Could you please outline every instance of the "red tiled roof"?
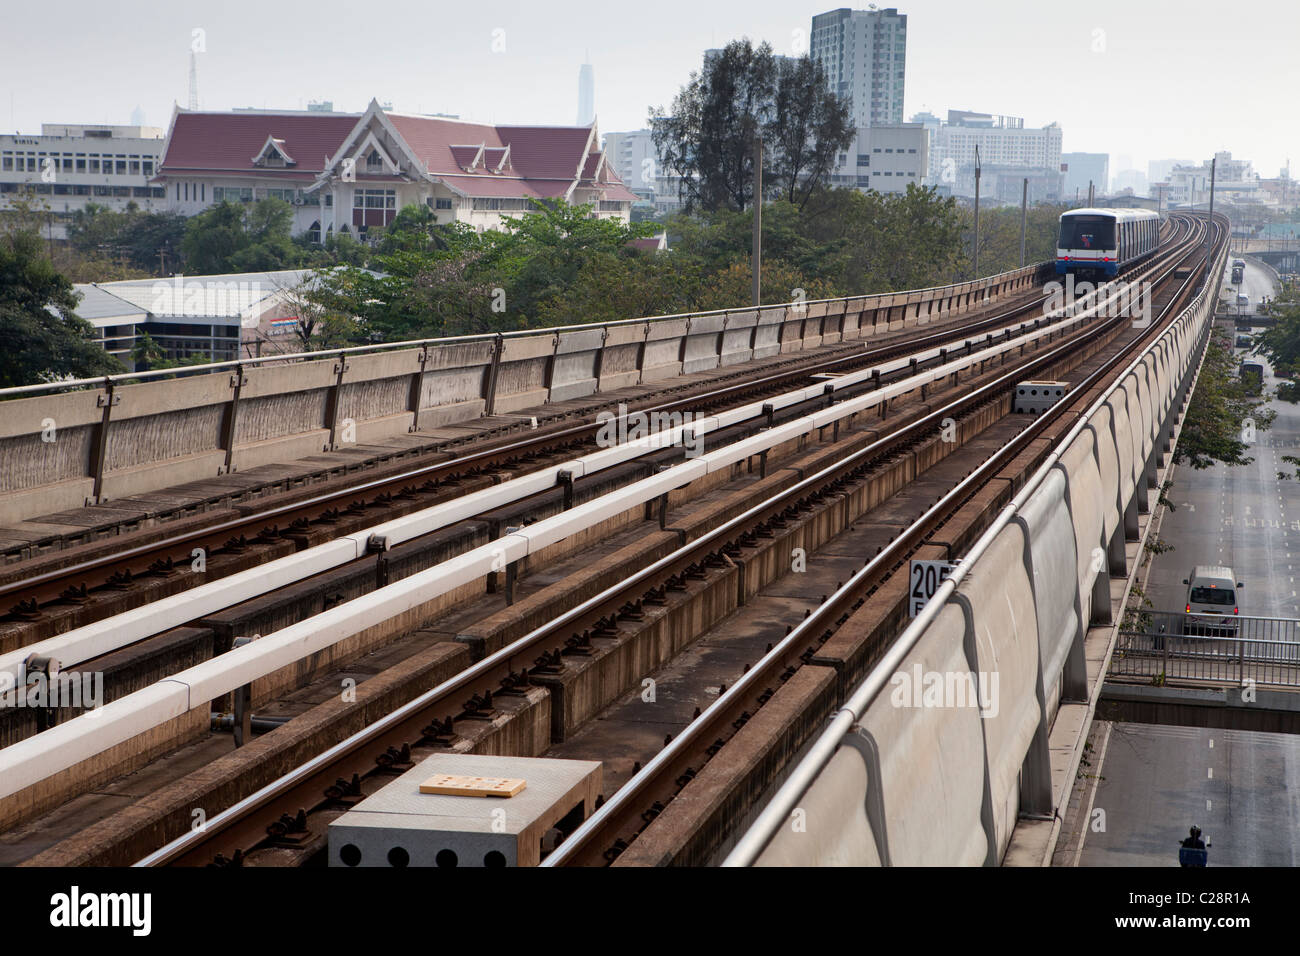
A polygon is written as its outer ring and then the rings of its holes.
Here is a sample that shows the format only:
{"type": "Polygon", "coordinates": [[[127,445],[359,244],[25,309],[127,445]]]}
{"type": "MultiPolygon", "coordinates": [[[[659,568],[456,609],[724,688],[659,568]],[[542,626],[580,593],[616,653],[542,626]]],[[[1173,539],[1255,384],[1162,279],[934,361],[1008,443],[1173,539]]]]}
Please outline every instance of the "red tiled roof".
{"type": "Polygon", "coordinates": [[[590,127],[495,127],[446,119],[388,114],[390,120],[416,156],[436,176],[462,174],[469,161],[460,161],[467,151],[452,148],[481,142],[489,153],[485,157],[486,167],[491,170],[501,160],[499,151],[492,160],[492,152],[510,146],[510,166],[516,174],[526,179],[572,179],[577,176],[590,135],[590,127]]]}
{"type": "Polygon", "coordinates": [[[516,177],[462,175],[458,176],[440,176],[439,180],[455,190],[472,197],[503,198],[549,198],[562,197],[569,189],[572,181],[558,180],[523,180],[516,177]]]}
{"type": "Polygon", "coordinates": [[[452,146],[448,148],[455,164],[462,169],[469,169],[477,156],[480,148],[479,146],[452,146]]]}
{"type": "MultiPolygon", "coordinates": [[[[582,187],[602,190],[608,199],[636,199],[620,184],[607,164],[597,181],[593,181],[602,153],[587,151],[592,138],[592,127],[491,126],[441,118],[385,113],[386,118],[430,174],[465,195],[480,197],[564,197],[577,181],[582,187]],[[482,143],[483,160],[469,171],[482,143]],[[496,172],[509,148],[508,162],[496,172]]],[[[239,171],[272,178],[311,179],[324,170],[325,159],[339,153],[365,114],[240,112],[214,113],[178,111],[158,172],[161,177],[184,172],[239,171]],[[283,142],[282,151],[298,162],[285,169],[253,166],[253,158],[261,152],[269,137],[283,142]]],[[[390,177],[370,177],[358,171],[358,178],[389,181],[390,177]]]]}
{"type": "Polygon", "coordinates": [[[360,118],[360,114],[317,113],[313,114],[283,114],[256,112],[211,113],[178,111],[159,170],[161,174],[182,170],[238,170],[272,174],[280,171],[253,166],[253,158],[260,153],[269,135],[284,142],[284,149],[297,163],[286,171],[318,173],[324,169],[326,157],[334,154],[360,118]]]}
{"type": "Polygon", "coordinates": [[[498,128],[501,138],[511,146],[511,165],[521,175],[527,178],[562,178],[571,180],[578,176],[590,135],[590,127],[514,127],[504,126],[498,128]]]}

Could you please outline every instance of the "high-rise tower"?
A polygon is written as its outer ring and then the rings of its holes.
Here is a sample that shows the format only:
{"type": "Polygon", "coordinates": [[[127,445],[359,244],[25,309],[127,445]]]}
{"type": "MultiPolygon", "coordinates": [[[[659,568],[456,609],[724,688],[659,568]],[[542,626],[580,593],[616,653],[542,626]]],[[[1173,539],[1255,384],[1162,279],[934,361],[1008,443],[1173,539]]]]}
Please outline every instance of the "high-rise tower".
{"type": "Polygon", "coordinates": [[[907,17],[894,8],[864,11],[841,8],[812,17],[810,56],[822,64],[827,76],[829,88],[850,105],[853,122],[859,127],[902,124],[903,118],[904,82],[906,52],[907,17]]]}
{"type": "Polygon", "coordinates": [[[577,126],[589,126],[595,118],[594,97],[594,71],[591,63],[584,63],[580,68],[578,86],[578,103],[577,126]]]}

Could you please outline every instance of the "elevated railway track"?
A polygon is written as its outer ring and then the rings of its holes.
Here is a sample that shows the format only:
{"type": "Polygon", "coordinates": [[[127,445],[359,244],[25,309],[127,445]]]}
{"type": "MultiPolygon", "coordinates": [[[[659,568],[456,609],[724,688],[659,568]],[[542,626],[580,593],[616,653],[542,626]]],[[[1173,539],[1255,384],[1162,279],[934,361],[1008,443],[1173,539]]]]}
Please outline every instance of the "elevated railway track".
{"type": "MultiPolygon", "coordinates": [[[[600,808],[547,858],[546,864],[711,863],[729,838],[724,818],[738,820],[898,633],[907,559],[919,555],[956,558],[1116,372],[1190,300],[1204,267],[1205,220],[1171,218],[1162,255],[1119,282],[1152,283],[1158,317],[1150,329],[1135,328],[1132,316],[1105,314],[1119,283],[1062,313],[1042,316],[1042,299],[995,310],[962,329],[946,329],[650,406],[702,416],[620,448],[591,451],[597,423],[566,426],[454,461],[436,463],[247,519],[312,522],[347,496],[406,497],[405,514],[376,522],[366,509],[275,562],[306,559],[315,549],[333,548],[342,559],[312,568],[315,575],[365,561],[371,577],[363,593],[313,614],[296,612],[270,633],[167,676],[130,685],[84,731],[72,718],[0,750],[8,859],[45,863],[309,865],[324,860],[327,824],[364,795],[432,752],[508,752],[608,758],[598,738],[583,744],[583,729],[713,631],[733,622],[789,573],[789,551],[841,550],[862,557],[817,603],[724,683],[694,689],[693,709],[655,750],[628,749],[600,808]],[[479,607],[449,640],[434,640],[418,678],[357,724],[362,705],[325,704],[222,756],[222,781],[183,774],[131,809],[74,820],[78,787],[69,783],[93,763],[186,714],[240,698],[244,715],[313,680],[328,683],[355,654],[392,643],[470,605],[479,607]],[[403,578],[380,571],[393,549],[462,527],[466,521],[484,528],[403,578]],[[1037,418],[1009,415],[1015,385],[1045,376],[1070,380],[1068,397],[1037,418]],[[587,574],[528,588],[528,577],[601,544],[587,574]],[[515,477],[459,495],[456,486],[508,461],[515,477]],[[23,842],[50,813],[61,817],[61,839],[23,842]],[[389,618],[401,622],[369,646],[355,639],[389,618]],[[430,501],[408,491],[417,480],[435,481],[443,494],[430,501]],[[326,661],[308,674],[294,662],[323,652],[326,661]],[[186,821],[199,805],[206,825],[192,833],[186,821]],[[686,455],[683,445],[703,436],[703,455],[686,455]],[[638,657],[638,670],[614,663],[620,654],[638,657]]],[[[238,570],[201,614],[192,613],[214,582],[172,593],[170,617],[146,603],[0,654],[0,669],[26,663],[33,652],[64,653],[68,666],[86,667],[227,611],[304,586],[311,578],[257,573],[238,570]]],[[[126,560],[183,552],[201,538],[178,535],[126,560]]],[[[67,578],[30,581],[32,601],[67,578]]],[[[84,577],[110,565],[75,569],[84,577]]]]}

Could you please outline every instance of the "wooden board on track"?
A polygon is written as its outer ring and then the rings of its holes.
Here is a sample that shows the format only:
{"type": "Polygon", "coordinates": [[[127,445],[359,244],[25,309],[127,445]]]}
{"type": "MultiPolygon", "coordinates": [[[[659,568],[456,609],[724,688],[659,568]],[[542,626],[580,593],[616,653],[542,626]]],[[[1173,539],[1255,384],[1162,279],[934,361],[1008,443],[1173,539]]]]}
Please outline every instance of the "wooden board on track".
{"type": "Polygon", "coordinates": [[[526,785],[526,780],[522,778],[501,778],[468,776],[445,774],[438,774],[419,784],[419,792],[429,794],[457,795],[484,797],[511,797],[522,791],[526,785]]]}

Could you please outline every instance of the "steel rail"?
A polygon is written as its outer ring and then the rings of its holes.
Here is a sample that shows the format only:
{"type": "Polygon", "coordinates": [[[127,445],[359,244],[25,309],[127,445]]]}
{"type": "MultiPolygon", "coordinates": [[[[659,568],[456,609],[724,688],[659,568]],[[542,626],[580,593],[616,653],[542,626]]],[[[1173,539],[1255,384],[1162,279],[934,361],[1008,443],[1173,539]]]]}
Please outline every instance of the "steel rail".
{"type": "MultiPolygon", "coordinates": [[[[732,714],[757,689],[769,684],[785,669],[790,652],[798,645],[835,626],[834,621],[853,610],[853,605],[878,577],[895,567],[924,540],[942,517],[955,511],[1056,419],[1078,403],[1065,401],[1052,407],[940,499],[790,632],[653,758],[545,860],[542,866],[557,866],[576,861],[581,854],[585,863],[593,863],[592,852],[608,850],[614,830],[639,816],[647,792],[678,775],[687,761],[696,769],[703,765],[698,752],[703,744],[719,739],[718,727],[729,727],[732,714]]],[[[1135,338],[1073,389],[1072,395],[1084,395],[1144,341],[1163,334],[1166,329],[1153,323],[1153,331],[1135,338]]],[[[1168,278],[1200,246],[1198,240],[1189,242],[1175,262],[1170,264],[1158,282],[1168,278]]],[[[957,564],[958,569],[968,567],[976,556],[973,550],[957,564]]],[[[1173,306],[1169,305],[1160,319],[1163,324],[1173,306]]],[[[1083,415],[1076,429],[1088,418],[1083,415]]]]}
{"type": "MultiPolygon", "coordinates": [[[[837,751],[845,735],[877,697],[951,597],[972,566],[984,554],[1000,532],[1047,477],[1062,452],[1127,377],[1137,369],[1156,340],[1209,296],[1208,286],[1164,326],[1134,340],[1127,353],[1147,338],[1153,340],[1116,376],[1112,384],[1080,415],[1077,423],[1056,445],[1056,449],[983,533],[913,621],[895,641],[830,722],[723,862],[727,867],[752,865],[798,802],[837,751]]],[[[1192,267],[1181,289],[1195,286],[1200,277],[1200,270],[1192,267]]],[[[1217,237],[1224,233],[1218,218],[1206,224],[1205,231],[1214,228],[1217,237]]],[[[1187,258],[1200,260],[1194,249],[1187,258]]],[[[1177,295],[1167,312],[1178,302],[1177,295]]]]}
{"type": "MultiPolygon", "coordinates": [[[[608,615],[609,607],[645,590],[647,583],[698,561],[745,526],[781,510],[820,487],[843,479],[845,473],[881,454],[887,448],[909,440],[959,410],[974,407],[1023,378],[1026,370],[1052,363],[1077,348],[1077,335],[936,411],[766,500],[711,532],[586,601],[417,698],[210,819],[202,832],[187,834],[141,860],[139,866],[181,862],[201,863],[217,852],[236,850],[239,840],[217,840],[220,835],[237,827],[256,811],[262,821],[284,808],[291,812],[321,803],[322,780],[326,785],[355,766],[358,772],[374,769],[373,752],[421,738],[418,728],[430,722],[430,709],[483,680],[512,672],[515,657],[537,651],[539,645],[582,626],[582,622],[608,615]],[[341,770],[341,762],[360,753],[361,757],[341,770]]],[[[265,840],[265,832],[254,824],[243,827],[248,839],[265,840]]]]}

